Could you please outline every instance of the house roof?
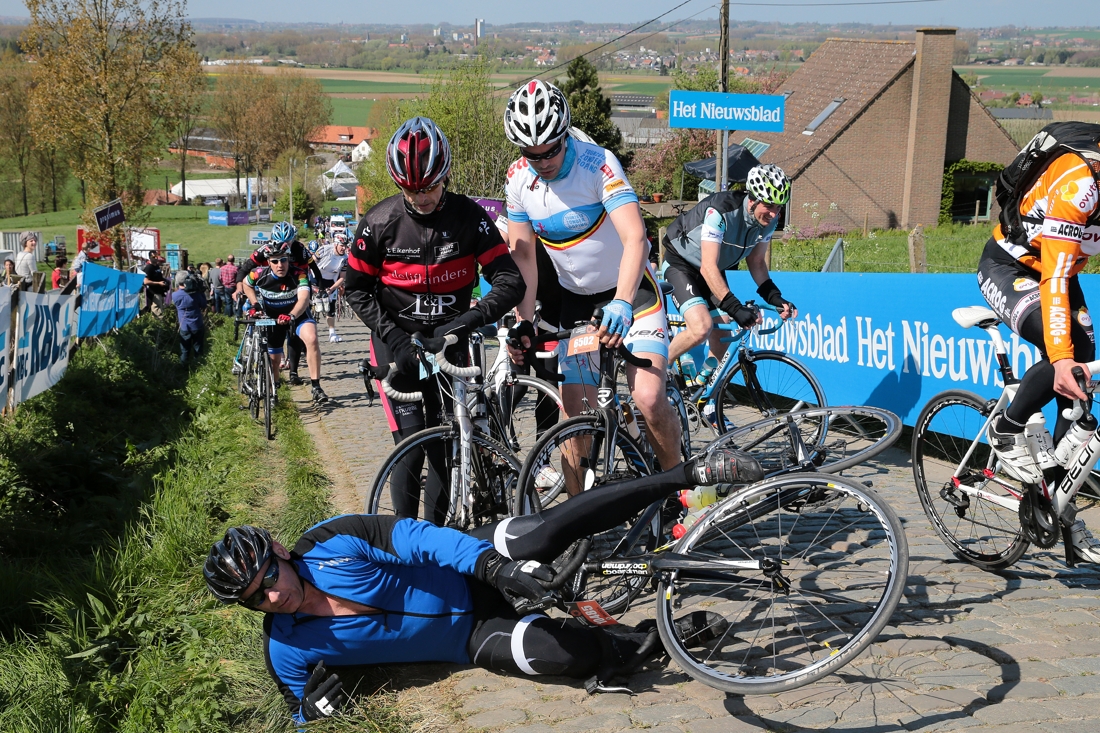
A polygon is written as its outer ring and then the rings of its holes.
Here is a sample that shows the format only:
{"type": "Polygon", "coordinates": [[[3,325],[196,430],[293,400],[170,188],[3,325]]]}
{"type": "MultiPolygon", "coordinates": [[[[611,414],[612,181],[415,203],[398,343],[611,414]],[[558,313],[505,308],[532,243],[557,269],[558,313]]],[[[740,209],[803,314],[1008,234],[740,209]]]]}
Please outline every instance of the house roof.
{"type": "Polygon", "coordinates": [[[309,138],[308,142],[315,144],[340,145],[357,145],[364,140],[370,140],[378,136],[378,131],[374,128],[354,126],[340,126],[330,125],[321,128],[309,138]]]}
{"type": "Polygon", "coordinates": [[[785,105],[785,131],[781,133],[747,132],[747,136],[772,145],[762,161],[778,165],[791,177],[799,175],[818,154],[892,82],[914,61],[915,43],[896,41],[869,41],[845,39],[828,39],[810,57],[775,93],[788,94],[785,105]],[[834,101],[840,98],[845,100],[810,135],[802,134],[808,125],[834,101]]]}

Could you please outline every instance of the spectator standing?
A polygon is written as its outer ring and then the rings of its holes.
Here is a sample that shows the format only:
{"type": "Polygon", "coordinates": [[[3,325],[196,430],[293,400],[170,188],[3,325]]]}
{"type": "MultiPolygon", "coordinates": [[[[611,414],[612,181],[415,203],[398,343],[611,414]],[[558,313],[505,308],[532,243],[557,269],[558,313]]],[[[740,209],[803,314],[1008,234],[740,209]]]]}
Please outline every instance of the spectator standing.
{"type": "Polygon", "coordinates": [[[216,258],[215,263],[210,269],[208,273],[208,279],[210,283],[211,292],[213,296],[213,312],[220,313],[224,311],[224,303],[226,294],[225,287],[221,280],[221,269],[225,261],[221,258],[216,258]]]}
{"type": "Polygon", "coordinates": [[[145,276],[143,284],[146,294],[146,305],[144,310],[150,311],[159,316],[168,290],[168,286],[161,268],[161,259],[157,253],[151,253],[148,263],[141,269],[145,276]]]}
{"type": "Polygon", "coordinates": [[[55,267],[52,273],[52,289],[59,289],[64,288],[68,283],[70,279],[70,272],[67,266],[67,258],[58,254],[55,260],[55,267]]]}
{"type": "Polygon", "coordinates": [[[205,337],[205,328],[203,318],[203,312],[207,304],[204,288],[197,276],[187,271],[178,271],[175,277],[176,288],[172,299],[177,311],[180,333],[180,363],[184,364],[192,357],[197,358],[201,353],[205,337]]]}
{"type": "Polygon", "coordinates": [[[37,241],[35,235],[31,232],[27,231],[22,233],[19,239],[21,250],[16,256],[15,263],[15,272],[21,277],[29,282],[33,280],[33,276],[37,269],[36,251],[37,241]]]}
{"type": "Polygon", "coordinates": [[[229,316],[234,316],[234,304],[238,297],[237,290],[238,287],[237,282],[238,266],[236,265],[234,255],[228,255],[226,263],[220,269],[220,279],[225,291],[225,313],[229,316]]]}

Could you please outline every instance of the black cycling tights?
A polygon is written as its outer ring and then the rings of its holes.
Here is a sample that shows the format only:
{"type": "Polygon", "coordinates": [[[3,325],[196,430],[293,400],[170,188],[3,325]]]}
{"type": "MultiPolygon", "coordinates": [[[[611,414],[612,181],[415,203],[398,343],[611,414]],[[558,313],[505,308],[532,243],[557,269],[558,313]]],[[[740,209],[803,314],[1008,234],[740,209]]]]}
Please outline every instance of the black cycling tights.
{"type": "MultiPolygon", "coordinates": [[[[996,428],[1002,432],[1020,432],[1031,415],[1041,410],[1053,398],[1057,397],[1058,417],[1053,436],[1055,443],[1065,434],[1071,423],[1061,416],[1062,410],[1072,406],[1073,401],[1054,392],[1055,371],[1045,352],[1044,330],[1041,310],[1036,308],[1024,318],[1019,327],[1019,336],[1039,348],[1043,355],[1042,359],[1030,367],[1023,376],[1018,392],[996,428]]],[[[1079,324],[1078,308],[1075,307],[1071,323],[1070,335],[1074,348],[1074,361],[1087,362],[1095,360],[1095,346],[1091,327],[1087,329],[1079,324]]]]}
{"type": "MultiPolygon", "coordinates": [[[[515,674],[550,674],[581,678],[594,674],[602,665],[620,666],[639,648],[646,635],[628,627],[587,627],[574,620],[552,619],[542,614],[519,615],[495,589],[471,579],[475,626],[467,647],[472,662],[485,668],[515,674]]],[[[690,477],[689,462],[659,474],[605,486],[578,495],[537,515],[510,518],[469,532],[472,536],[492,541],[499,552],[515,559],[532,559],[548,562],[565,550],[575,540],[628,520],[651,503],[694,484],[690,477]]]]}

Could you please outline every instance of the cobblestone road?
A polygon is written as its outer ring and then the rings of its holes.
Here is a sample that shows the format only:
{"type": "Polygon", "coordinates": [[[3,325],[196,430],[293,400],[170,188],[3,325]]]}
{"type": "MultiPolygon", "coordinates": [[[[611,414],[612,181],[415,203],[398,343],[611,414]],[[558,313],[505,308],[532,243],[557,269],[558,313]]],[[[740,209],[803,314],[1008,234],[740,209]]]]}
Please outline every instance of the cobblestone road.
{"type": "MultiPolygon", "coordinates": [[[[914,489],[906,450],[893,450],[881,461],[855,472],[874,480],[875,489],[893,505],[905,525],[912,555],[907,590],[892,624],[864,654],[840,672],[801,689],[777,696],[733,697],[693,681],[673,665],[637,675],[631,681],[637,695],[587,695],[579,683],[562,678],[515,678],[455,665],[421,665],[396,672],[393,684],[403,702],[425,715],[422,727],[438,730],[560,733],[646,729],[655,733],[738,733],[750,731],[842,730],[863,732],[976,730],[1013,732],[1078,733],[1096,730],[1100,720],[1100,569],[1089,566],[1066,569],[1058,547],[1051,551],[1032,550],[1013,569],[995,575],[954,560],[925,519],[914,489]]],[[[342,344],[323,344],[325,388],[336,403],[320,411],[307,405],[305,390],[295,390],[304,415],[337,485],[336,502],[340,511],[359,511],[373,473],[393,445],[381,407],[368,408],[356,364],[368,349],[365,327],[341,323],[342,344]]],[[[641,600],[624,620],[634,623],[653,611],[641,600]]],[[[1100,531],[1100,509],[1081,506],[1090,526],[1100,531]]]]}

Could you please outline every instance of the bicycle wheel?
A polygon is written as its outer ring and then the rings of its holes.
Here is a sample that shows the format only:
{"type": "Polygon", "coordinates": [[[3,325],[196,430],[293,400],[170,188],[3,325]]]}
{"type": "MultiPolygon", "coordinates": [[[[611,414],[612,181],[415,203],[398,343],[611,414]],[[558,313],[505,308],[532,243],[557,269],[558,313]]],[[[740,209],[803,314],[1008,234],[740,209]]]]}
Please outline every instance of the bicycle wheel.
{"type": "Polygon", "coordinates": [[[472,437],[472,475],[469,484],[471,501],[465,516],[457,510],[458,500],[451,501],[452,492],[462,484],[458,431],[454,426],[447,425],[427,429],[410,436],[397,445],[378,471],[365,501],[365,511],[372,514],[395,515],[431,521],[435,524],[466,530],[506,518],[513,501],[520,465],[514,455],[503,446],[486,436],[475,433],[472,437]]]}
{"type": "Polygon", "coordinates": [[[1017,562],[1029,547],[1019,520],[1019,501],[1026,492],[1021,483],[1004,472],[985,438],[984,427],[992,406],[987,401],[970,392],[952,390],[937,395],[921,411],[914,428],[912,451],[914,478],[923,508],[934,528],[953,553],[961,559],[987,569],[1005,568],[1017,562]],[[964,458],[973,445],[973,451],[964,464],[964,458]]]}
{"type": "Polygon", "coordinates": [[[871,643],[888,622],[903,594],[908,566],[908,549],[902,525],[889,505],[854,480],[824,474],[800,474],[767,480],[745,489],[714,506],[672,549],[686,561],[700,561],[700,566],[663,572],[657,596],[657,625],[666,650],[685,672],[707,685],[736,694],[774,694],[803,686],[846,665],[871,643]],[[714,638],[701,644],[684,636],[675,619],[701,610],[719,615],[723,620],[710,626],[714,638]]]}
{"type": "Polygon", "coordinates": [[[490,402],[490,430],[492,437],[510,449],[522,463],[541,436],[561,420],[564,414],[560,395],[556,387],[548,382],[528,375],[512,374],[505,378],[494,388],[490,402]]]}
{"type": "Polygon", "coordinates": [[[749,452],[761,462],[767,477],[798,470],[809,470],[825,473],[835,473],[867,461],[895,443],[901,434],[902,426],[900,418],[892,412],[878,408],[859,406],[839,406],[808,409],[774,416],[730,430],[713,441],[707,450],[720,447],[733,448],[749,452]]]}
{"type": "MultiPolygon", "coordinates": [[[[628,436],[618,433],[609,461],[605,460],[604,441],[606,436],[600,414],[591,414],[568,419],[549,430],[529,453],[520,473],[515,514],[537,512],[567,498],[566,487],[594,488],[602,484],[651,474],[652,470],[643,450],[628,436]]],[[[587,557],[590,561],[611,558],[627,558],[643,555],[656,547],[662,530],[658,514],[642,525],[634,518],[593,537],[587,557]]],[[[567,584],[566,591],[576,599],[595,600],[609,613],[617,613],[623,610],[645,585],[646,578],[589,576],[582,570],[567,584]]]]}
{"type": "Polygon", "coordinates": [[[782,353],[769,351],[751,352],[747,354],[751,374],[746,376],[741,359],[731,360],[729,371],[722,377],[714,392],[715,411],[714,426],[719,433],[777,414],[815,407],[821,407],[827,404],[823,390],[812,373],[798,361],[782,353]]]}
{"type": "Polygon", "coordinates": [[[263,417],[266,439],[274,440],[273,417],[275,394],[274,378],[270,359],[261,360],[260,378],[261,382],[260,396],[262,401],[263,417]]]}
{"type": "Polygon", "coordinates": [[[255,345],[247,375],[246,391],[249,402],[249,412],[252,419],[259,419],[261,410],[261,386],[263,378],[263,367],[268,355],[256,353],[262,350],[260,345],[255,345]]]}

